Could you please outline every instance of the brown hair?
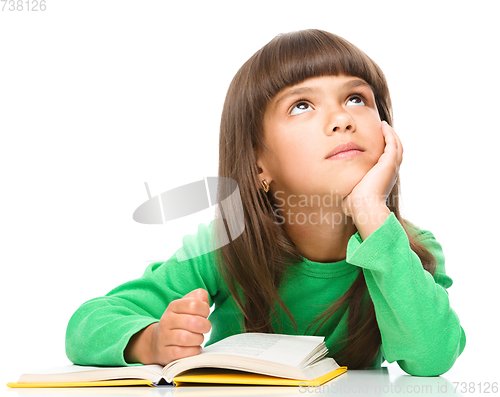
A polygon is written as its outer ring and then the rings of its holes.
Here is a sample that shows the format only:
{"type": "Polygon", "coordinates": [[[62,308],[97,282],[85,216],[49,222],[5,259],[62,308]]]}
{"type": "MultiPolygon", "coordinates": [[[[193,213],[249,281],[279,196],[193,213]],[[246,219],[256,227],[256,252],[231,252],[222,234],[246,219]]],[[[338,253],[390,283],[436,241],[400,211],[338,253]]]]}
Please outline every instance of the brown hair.
{"type": "MultiPolygon", "coordinates": [[[[392,126],[392,108],[387,82],[380,68],[363,52],[343,38],[324,31],[311,29],[279,35],[258,51],[241,67],[231,82],[225,101],[221,120],[219,154],[219,176],[232,178],[236,181],[240,190],[245,224],[245,230],[237,239],[219,249],[217,259],[228,288],[244,316],[244,324],[246,332],[275,332],[271,324],[274,318],[280,326],[277,308],[281,307],[295,325],[293,317],[278,295],[278,289],[283,274],[288,267],[304,261],[273,212],[273,201],[260,187],[255,155],[266,149],[263,139],[263,117],[267,105],[281,89],[300,83],[307,78],[326,75],[344,75],[360,77],[371,85],[381,120],[385,120],[392,126]]],[[[381,339],[372,302],[368,295],[362,270],[355,281],[345,294],[328,308],[311,326],[319,324],[318,331],[336,311],[348,309],[348,331],[344,349],[332,354],[341,364],[353,369],[373,365],[380,347],[381,339]]],[[[399,207],[399,176],[388,198],[387,205],[400,222],[407,233],[411,249],[418,255],[424,268],[432,274],[435,270],[435,260],[432,254],[419,242],[411,224],[401,218],[399,207]]],[[[227,225],[219,217],[215,227],[225,230],[234,217],[230,208],[225,208],[224,215],[227,225]]]]}

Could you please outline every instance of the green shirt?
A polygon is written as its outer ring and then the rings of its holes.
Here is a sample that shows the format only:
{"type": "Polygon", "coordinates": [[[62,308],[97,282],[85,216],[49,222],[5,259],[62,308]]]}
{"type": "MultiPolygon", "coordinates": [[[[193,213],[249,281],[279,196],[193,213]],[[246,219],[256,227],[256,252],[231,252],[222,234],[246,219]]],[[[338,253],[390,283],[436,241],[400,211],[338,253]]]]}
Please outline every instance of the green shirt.
{"type": "MultiPolygon", "coordinates": [[[[418,237],[437,259],[437,270],[433,276],[423,269],[419,258],[410,248],[406,232],[392,212],[379,228],[363,242],[358,232],[349,239],[346,260],[332,263],[317,263],[304,258],[303,262],[284,275],[279,291],[280,296],[293,315],[297,325],[297,330],[286,315],[280,316],[283,332],[289,334],[311,334],[313,330],[306,331],[313,320],[347,291],[359,273],[363,270],[369,295],[373,301],[382,342],[376,365],[380,366],[384,359],[390,362],[396,361],[406,373],[421,376],[437,376],[449,370],[465,347],[465,334],[455,312],[451,309],[446,289],[452,285],[452,279],[445,274],[443,250],[430,231],[417,230],[418,237]]],[[[234,334],[244,332],[243,317],[215,265],[213,251],[207,255],[213,222],[209,226],[201,224],[197,234],[184,237],[183,247],[166,262],[149,264],[142,277],[118,286],[105,296],[93,299],[81,305],[69,321],[66,336],[66,354],[74,364],[121,366],[131,365],[124,360],[124,350],[133,335],[150,324],[159,321],[170,301],[181,298],[194,289],[203,288],[209,292],[210,305],[216,305],[209,318],[213,327],[208,345],[234,334]],[[193,258],[179,262],[177,255],[182,249],[184,256],[193,258]]],[[[347,317],[345,312],[340,318],[333,316],[322,329],[327,347],[333,352],[339,349],[338,341],[345,337],[347,317]]]]}

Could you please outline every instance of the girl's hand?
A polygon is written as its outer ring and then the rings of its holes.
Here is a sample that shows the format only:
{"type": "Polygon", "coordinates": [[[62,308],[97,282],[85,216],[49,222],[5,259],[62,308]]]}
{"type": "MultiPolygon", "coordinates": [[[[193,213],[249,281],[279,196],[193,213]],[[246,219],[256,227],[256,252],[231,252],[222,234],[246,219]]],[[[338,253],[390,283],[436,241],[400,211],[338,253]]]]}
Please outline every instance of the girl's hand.
{"type": "Polygon", "coordinates": [[[345,214],[352,217],[359,229],[357,222],[357,216],[361,213],[366,214],[374,210],[387,209],[386,202],[388,196],[395,184],[400,166],[402,162],[403,148],[400,139],[392,128],[384,120],[381,127],[386,145],[383,153],[373,168],[369,170],[363,178],[353,189],[350,194],[344,197],[342,203],[342,208],[345,214]]]}
{"type": "Polygon", "coordinates": [[[201,345],[204,340],[204,334],[210,331],[212,325],[208,319],[210,312],[208,294],[203,288],[192,291],[180,299],[172,301],[168,306],[161,318],[160,322],[152,324],[134,336],[126,350],[125,355],[127,362],[140,362],[144,364],[155,364],[166,365],[175,360],[199,354],[202,350],[201,345]]]}

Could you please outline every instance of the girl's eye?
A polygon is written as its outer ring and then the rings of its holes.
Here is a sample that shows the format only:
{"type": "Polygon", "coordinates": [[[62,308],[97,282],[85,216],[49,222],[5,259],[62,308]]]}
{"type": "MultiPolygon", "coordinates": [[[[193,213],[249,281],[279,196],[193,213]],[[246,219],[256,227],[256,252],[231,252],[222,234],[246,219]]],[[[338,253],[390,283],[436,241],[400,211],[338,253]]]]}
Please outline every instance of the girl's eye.
{"type": "Polygon", "coordinates": [[[351,97],[350,97],[348,101],[347,102],[347,106],[364,106],[365,104],[361,96],[356,95],[351,97]]]}
{"type": "Polygon", "coordinates": [[[311,106],[306,102],[299,102],[295,105],[294,105],[290,114],[292,115],[296,115],[307,112],[313,110],[311,106]]]}

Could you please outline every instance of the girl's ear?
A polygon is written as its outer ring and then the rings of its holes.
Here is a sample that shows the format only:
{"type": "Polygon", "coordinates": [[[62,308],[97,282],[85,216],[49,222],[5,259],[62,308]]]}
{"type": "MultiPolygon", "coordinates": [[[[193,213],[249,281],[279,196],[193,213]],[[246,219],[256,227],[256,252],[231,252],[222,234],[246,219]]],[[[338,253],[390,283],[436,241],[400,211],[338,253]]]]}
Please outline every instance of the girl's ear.
{"type": "Polygon", "coordinates": [[[261,184],[264,179],[266,180],[267,184],[270,184],[273,178],[272,177],[267,168],[267,167],[263,161],[259,158],[257,161],[257,164],[259,176],[259,184],[261,184]]]}
{"type": "Polygon", "coordinates": [[[270,184],[273,179],[271,175],[270,170],[268,166],[269,157],[269,153],[263,148],[260,150],[254,150],[254,156],[256,160],[257,169],[258,173],[257,188],[260,189],[265,188],[263,187],[270,184]],[[263,184],[263,180],[266,182],[263,184]]]}

